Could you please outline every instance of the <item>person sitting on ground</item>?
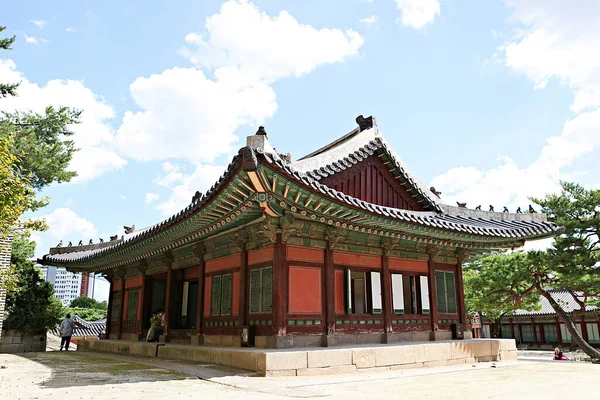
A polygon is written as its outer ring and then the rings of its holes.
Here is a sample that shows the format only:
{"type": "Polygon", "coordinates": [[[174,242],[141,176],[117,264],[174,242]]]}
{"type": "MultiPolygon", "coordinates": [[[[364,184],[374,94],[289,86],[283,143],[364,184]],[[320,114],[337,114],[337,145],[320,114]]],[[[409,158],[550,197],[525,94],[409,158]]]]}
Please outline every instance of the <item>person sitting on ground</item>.
{"type": "Polygon", "coordinates": [[[155,311],[150,319],[151,325],[150,329],[147,336],[147,342],[157,342],[159,337],[162,333],[164,331],[164,327],[162,325],[163,313],[164,313],[162,309],[158,309],[160,310],[155,311]]]}
{"type": "Polygon", "coordinates": [[[558,347],[556,348],[555,349],[555,353],[554,360],[569,360],[562,352],[558,347]]]}

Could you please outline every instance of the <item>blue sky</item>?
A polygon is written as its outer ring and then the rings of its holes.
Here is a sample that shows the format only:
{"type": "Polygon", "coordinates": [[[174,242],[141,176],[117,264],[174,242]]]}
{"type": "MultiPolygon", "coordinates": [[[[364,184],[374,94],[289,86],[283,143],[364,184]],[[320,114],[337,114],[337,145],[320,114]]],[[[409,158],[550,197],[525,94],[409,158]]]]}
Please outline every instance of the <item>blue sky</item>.
{"type": "Polygon", "coordinates": [[[43,1],[13,2],[4,6],[1,24],[18,37],[13,50],[0,55],[0,80],[22,82],[19,98],[0,101],[0,109],[40,109],[47,104],[62,104],[84,109],[84,122],[74,128],[76,143],[81,150],[71,165],[81,175],[72,183],[51,186],[43,193],[51,197],[51,204],[37,215],[47,217],[51,231],[37,235],[39,256],[60,240],[85,241],[118,233],[121,226],[135,224],[138,229],[155,223],[186,207],[195,191],[208,189],[258,124],[264,124],[274,147],[297,158],[354,129],[357,114],[375,115],[381,132],[420,179],[442,191],[446,202],[467,201],[469,206],[494,204],[496,208],[526,206],[529,197],[556,191],[560,179],[575,180],[591,187],[600,184],[598,162],[600,139],[600,49],[599,6],[590,1],[445,0],[405,0],[251,1],[218,1],[128,1],[43,1]]]}

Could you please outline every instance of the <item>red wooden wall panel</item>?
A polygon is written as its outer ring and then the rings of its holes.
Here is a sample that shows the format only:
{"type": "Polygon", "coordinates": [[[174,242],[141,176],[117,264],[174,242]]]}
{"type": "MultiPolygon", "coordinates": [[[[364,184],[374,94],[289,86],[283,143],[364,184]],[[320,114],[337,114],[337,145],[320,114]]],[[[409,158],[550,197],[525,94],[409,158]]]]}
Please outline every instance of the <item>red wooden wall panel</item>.
{"type": "Polygon", "coordinates": [[[322,314],[322,301],[321,268],[315,267],[309,267],[289,266],[289,313],[294,314],[322,314]]]}
{"type": "Polygon", "coordinates": [[[212,277],[206,277],[205,280],[204,306],[204,316],[210,317],[211,313],[211,304],[212,282],[212,277]]]}

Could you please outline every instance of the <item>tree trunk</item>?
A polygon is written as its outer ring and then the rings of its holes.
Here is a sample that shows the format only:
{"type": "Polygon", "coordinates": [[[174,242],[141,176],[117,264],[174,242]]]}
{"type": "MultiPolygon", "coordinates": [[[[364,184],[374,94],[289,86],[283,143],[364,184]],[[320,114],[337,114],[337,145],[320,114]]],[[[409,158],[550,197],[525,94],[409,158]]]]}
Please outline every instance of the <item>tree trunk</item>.
{"type": "Polygon", "coordinates": [[[561,307],[551,296],[547,291],[542,288],[539,278],[536,276],[535,285],[538,293],[548,300],[560,319],[565,325],[571,336],[573,342],[583,351],[589,356],[594,359],[600,359],[600,351],[597,350],[584,340],[577,330],[573,322],[572,315],[574,314],[568,315],[561,307]]]}
{"type": "Polygon", "coordinates": [[[492,338],[500,338],[501,336],[501,318],[500,318],[492,322],[492,330],[491,334],[492,338]]]}

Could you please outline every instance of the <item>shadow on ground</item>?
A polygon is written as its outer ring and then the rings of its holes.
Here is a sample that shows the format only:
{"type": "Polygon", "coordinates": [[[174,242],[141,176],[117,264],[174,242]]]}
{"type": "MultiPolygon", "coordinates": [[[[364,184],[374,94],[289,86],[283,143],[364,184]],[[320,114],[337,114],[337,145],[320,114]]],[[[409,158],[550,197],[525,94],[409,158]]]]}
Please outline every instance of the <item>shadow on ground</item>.
{"type": "Polygon", "coordinates": [[[63,388],[81,386],[115,384],[156,381],[165,381],[191,378],[187,374],[171,370],[167,370],[139,363],[126,362],[108,358],[102,358],[75,352],[47,352],[43,353],[31,353],[19,356],[50,368],[50,377],[37,384],[44,388],[63,388]]]}

